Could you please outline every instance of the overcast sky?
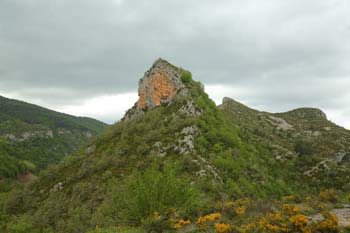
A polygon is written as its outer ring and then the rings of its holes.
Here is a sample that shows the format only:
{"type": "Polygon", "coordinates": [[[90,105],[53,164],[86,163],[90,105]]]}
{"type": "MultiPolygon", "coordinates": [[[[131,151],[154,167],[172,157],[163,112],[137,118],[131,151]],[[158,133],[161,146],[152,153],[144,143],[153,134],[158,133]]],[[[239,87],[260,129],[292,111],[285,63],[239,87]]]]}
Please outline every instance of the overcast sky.
{"type": "Polygon", "coordinates": [[[348,0],[219,0],[102,0],[0,0],[0,95],[23,100],[75,115],[86,115],[111,123],[117,121],[137,99],[137,83],[156,58],[161,57],[192,72],[195,79],[203,82],[209,94],[218,104],[225,95],[252,107],[266,111],[279,112],[301,107],[320,107],[331,120],[350,129],[350,4],[348,0]]]}

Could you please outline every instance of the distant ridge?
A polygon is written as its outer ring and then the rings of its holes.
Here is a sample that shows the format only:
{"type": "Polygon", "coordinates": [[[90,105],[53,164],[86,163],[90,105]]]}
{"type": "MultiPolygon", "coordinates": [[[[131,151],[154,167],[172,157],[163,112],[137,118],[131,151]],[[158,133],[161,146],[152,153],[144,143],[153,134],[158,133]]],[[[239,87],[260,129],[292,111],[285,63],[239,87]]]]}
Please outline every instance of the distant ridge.
{"type": "Polygon", "coordinates": [[[85,117],[77,117],[54,111],[35,105],[14,99],[10,99],[0,96],[0,157],[3,165],[0,171],[0,176],[5,176],[12,177],[26,170],[33,172],[37,172],[47,166],[48,164],[57,162],[67,155],[75,151],[101,132],[107,125],[97,120],[85,117]]]}

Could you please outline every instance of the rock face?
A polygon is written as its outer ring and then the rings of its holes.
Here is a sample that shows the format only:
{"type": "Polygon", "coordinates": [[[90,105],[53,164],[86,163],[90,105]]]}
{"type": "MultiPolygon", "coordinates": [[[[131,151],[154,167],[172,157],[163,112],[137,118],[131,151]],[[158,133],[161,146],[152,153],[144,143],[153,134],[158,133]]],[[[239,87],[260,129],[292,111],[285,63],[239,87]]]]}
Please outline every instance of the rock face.
{"type": "Polygon", "coordinates": [[[291,115],[298,118],[306,120],[327,120],[327,116],[322,110],[315,108],[300,108],[287,112],[291,115]]]}
{"type": "Polygon", "coordinates": [[[188,93],[187,89],[183,83],[181,79],[182,74],[184,70],[180,68],[174,66],[165,60],[160,58],[155,61],[149,70],[145,73],[143,78],[139,82],[139,87],[138,91],[139,99],[135,105],[132,109],[128,110],[123,119],[130,119],[138,115],[142,114],[142,111],[148,109],[152,109],[161,105],[169,103],[177,96],[184,95],[188,93]]]}
{"type": "Polygon", "coordinates": [[[159,106],[164,103],[169,103],[180,91],[185,89],[185,87],[181,80],[181,76],[182,72],[181,69],[177,68],[161,58],[156,60],[150,69],[145,73],[144,77],[140,80],[139,87],[139,99],[136,106],[140,109],[154,108],[159,106]]]}

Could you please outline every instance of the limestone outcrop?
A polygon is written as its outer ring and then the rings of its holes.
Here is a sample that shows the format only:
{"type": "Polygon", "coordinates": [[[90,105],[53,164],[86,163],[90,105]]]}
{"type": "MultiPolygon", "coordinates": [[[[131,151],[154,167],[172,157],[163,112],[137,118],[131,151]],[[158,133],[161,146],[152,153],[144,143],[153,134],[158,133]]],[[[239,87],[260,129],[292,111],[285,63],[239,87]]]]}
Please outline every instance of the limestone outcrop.
{"type": "Polygon", "coordinates": [[[143,110],[152,109],[157,107],[163,104],[171,103],[173,99],[177,96],[184,95],[188,93],[188,91],[181,79],[182,74],[184,70],[180,68],[176,67],[172,65],[164,59],[158,58],[153,64],[149,70],[145,73],[143,78],[139,82],[139,87],[138,91],[139,99],[136,103],[133,108],[127,111],[123,119],[130,119],[134,117],[143,113],[143,110]]]}

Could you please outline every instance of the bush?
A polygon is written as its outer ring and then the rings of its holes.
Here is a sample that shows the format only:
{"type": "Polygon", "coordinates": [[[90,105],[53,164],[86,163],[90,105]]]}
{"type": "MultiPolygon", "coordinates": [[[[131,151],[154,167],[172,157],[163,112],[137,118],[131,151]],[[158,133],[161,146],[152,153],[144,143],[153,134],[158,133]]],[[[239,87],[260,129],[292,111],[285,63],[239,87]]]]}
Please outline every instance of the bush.
{"type": "Polygon", "coordinates": [[[323,190],[325,191],[320,191],[319,195],[319,199],[322,201],[327,202],[337,203],[338,199],[338,196],[335,190],[323,190]]]}
{"type": "Polygon", "coordinates": [[[311,144],[307,142],[303,141],[298,141],[297,143],[296,141],[295,147],[296,148],[294,148],[296,152],[300,155],[309,155],[313,153],[313,149],[311,144]]]}
{"type": "Polygon", "coordinates": [[[190,83],[192,80],[192,76],[191,72],[187,71],[183,71],[182,74],[181,78],[182,82],[186,83],[190,83]]]}
{"type": "Polygon", "coordinates": [[[123,220],[129,223],[139,225],[141,221],[152,217],[155,213],[159,213],[160,216],[165,215],[173,209],[177,210],[178,214],[189,215],[195,211],[198,207],[198,192],[192,187],[187,179],[181,178],[176,176],[174,167],[166,166],[162,172],[154,168],[150,168],[143,172],[137,172],[128,179],[123,190],[115,190],[113,200],[114,206],[118,220],[123,220]]]}

